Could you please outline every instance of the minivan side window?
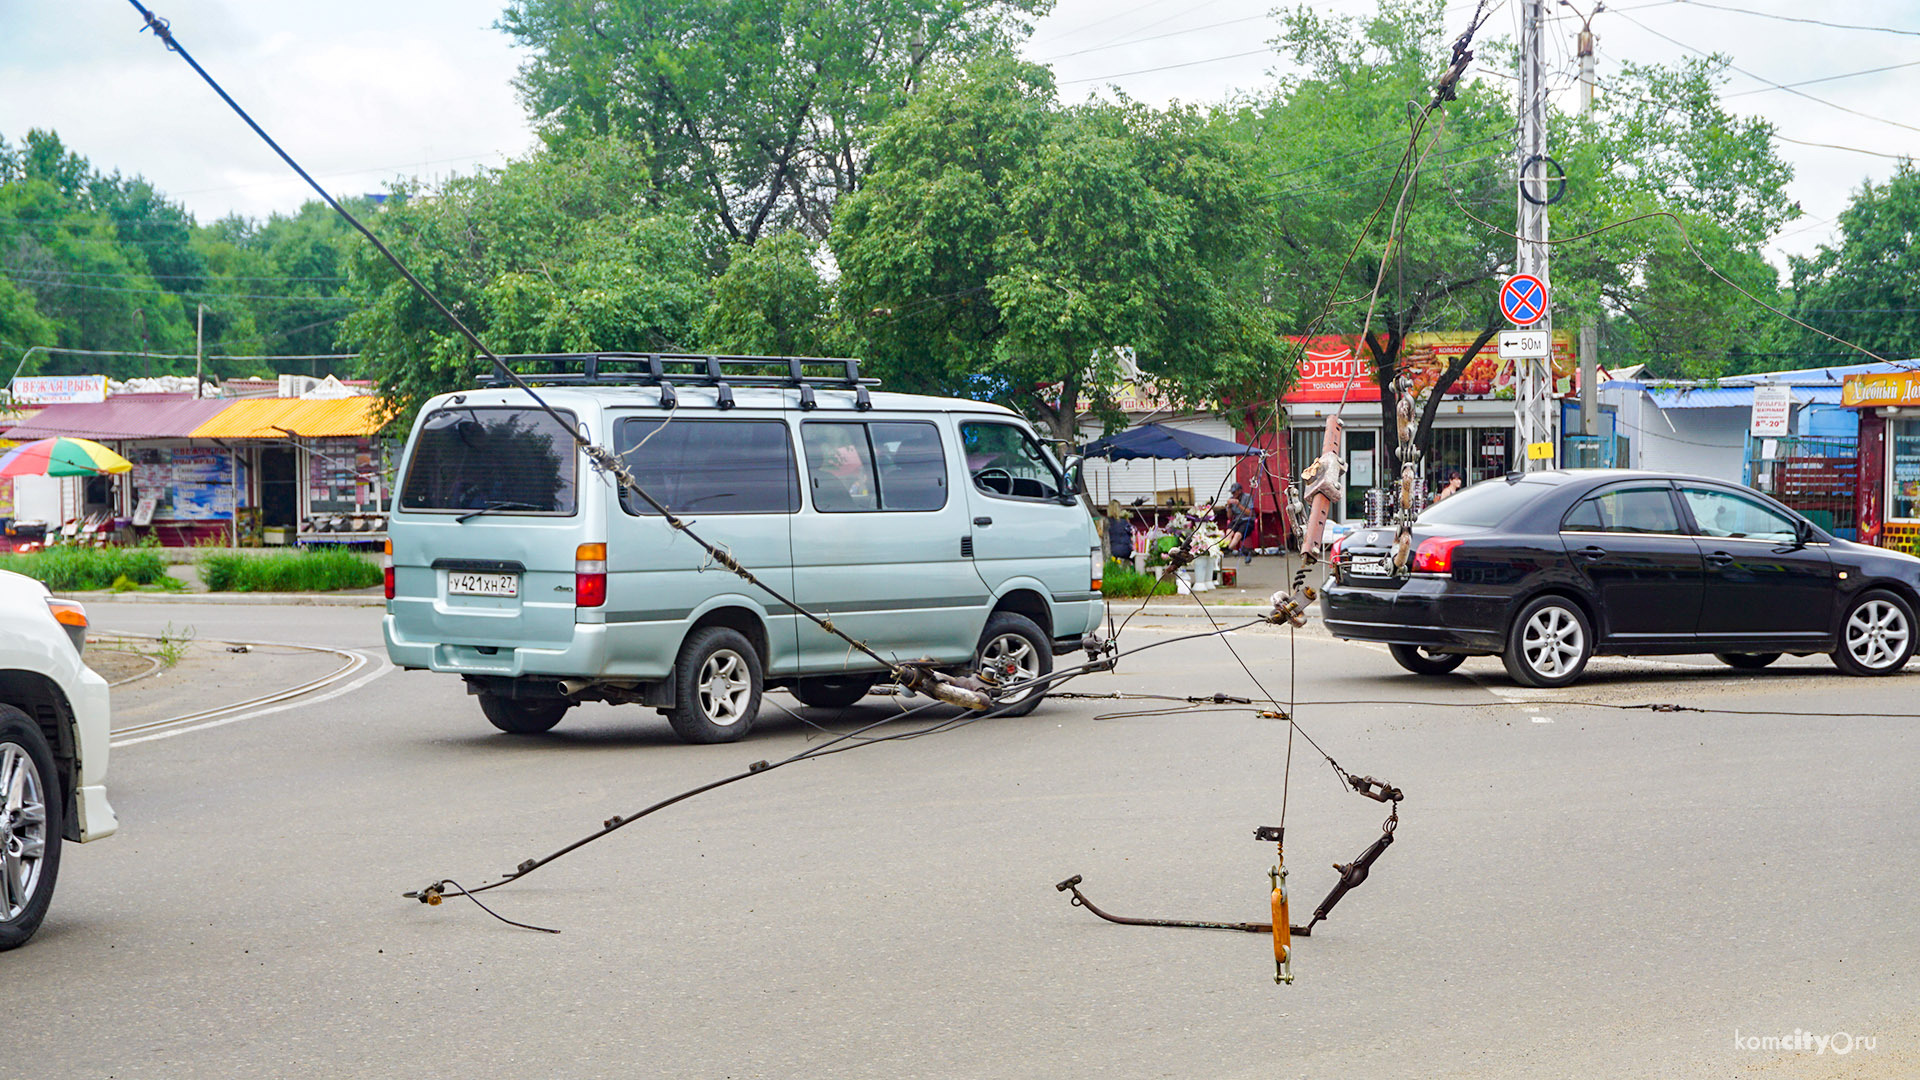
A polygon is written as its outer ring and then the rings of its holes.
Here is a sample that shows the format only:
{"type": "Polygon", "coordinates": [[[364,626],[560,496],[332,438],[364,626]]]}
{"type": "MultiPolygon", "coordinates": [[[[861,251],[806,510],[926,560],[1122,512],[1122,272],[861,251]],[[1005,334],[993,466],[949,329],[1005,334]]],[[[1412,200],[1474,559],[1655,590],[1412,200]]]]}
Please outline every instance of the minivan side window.
{"type": "Polygon", "coordinates": [[[1001,423],[964,423],[961,427],[961,437],[968,471],[976,488],[991,495],[1019,498],[1058,499],[1064,490],[1064,483],[1057,469],[1037,443],[1018,427],[1001,423]]]}
{"type": "MultiPolygon", "coordinates": [[[[623,419],[614,426],[614,451],[630,469],[639,485],[675,514],[795,513],[800,506],[798,476],[787,425],[779,420],[706,421],[702,420],[623,419]]],[[[621,491],[622,506],[628,514],[655,515],[656,511],[629,489],[621,491]]]]}
{"type": "Polygon", "coordinates": [[[878,511],[935,511],[945,507],[947,499],[947,468],[944,448],[936,425],[921,421],[878,421],[870,422],[809,422],[802,425],[802,440],[808,463],[809,483],[816,509],[826,513],[878,511]]]}
{"type": "Polygon", "coordinates": [[[864,423],[809,423],[802,425],[802,440],[807,458],[809,481],[815,508],[823,512],[852,512],[877,510],[879,506],[872,456],[864,423]]]}
{"type": "Polygon", "coordinates": [[[539,408],[455,407],[434,410],[420,426],[400,491],[401,510],[450,511],[496,510],[506,514],[572,515],[576,507],[576,455],[573,438],[559,421],[539,408]]]}
{"type": "Polygon", "coordinates": [[[1648,488],[1615,489],[1585,499],[1569,512],[1562,525],[1562,530],[1627,533],[1681,534],[1682,530],[1668,488],[1648,488]]]}

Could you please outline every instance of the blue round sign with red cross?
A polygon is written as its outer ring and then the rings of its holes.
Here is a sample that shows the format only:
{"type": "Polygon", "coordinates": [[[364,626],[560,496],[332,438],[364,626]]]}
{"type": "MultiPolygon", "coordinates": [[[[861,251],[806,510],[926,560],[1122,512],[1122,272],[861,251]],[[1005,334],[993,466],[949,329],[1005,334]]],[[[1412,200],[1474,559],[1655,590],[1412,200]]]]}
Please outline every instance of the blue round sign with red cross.
{"type": "Polygon", "coordinates": [[[1503,315],[1517,327],[1528,327],[1540,321],[1547,314],[1548,306],[1547,286],[1538,276],[1520,272],[1506,279],[1500,292],[1500,307],[1503,315]]]}

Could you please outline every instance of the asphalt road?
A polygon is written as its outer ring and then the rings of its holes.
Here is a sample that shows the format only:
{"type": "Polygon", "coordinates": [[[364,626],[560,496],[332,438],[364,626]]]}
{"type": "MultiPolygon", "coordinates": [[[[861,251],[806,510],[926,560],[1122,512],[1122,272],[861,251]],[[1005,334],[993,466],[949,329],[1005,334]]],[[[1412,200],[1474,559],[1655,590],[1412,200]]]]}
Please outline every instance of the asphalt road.
{"type": "MultiPolygon", "coordinates": [[[[1814,658],[1747,675],[1710,661],[1599,660],[1585,682],[1561,692],[1518,691],[1490,659],[1435,680],[1403,675],[1382,650],[1261,628],[1227,638],[1274,697],[1296,701],[1300,727],[1347,768],[1405,788],[1398,839],[1362,886],[1296,950],[1296,984],[1275,986],[1268,940],[1248,934],[1116,927],[1070,906],[1052,885],[1077,872],[1093,901],[1119,914],[1264,921],[1272,847],[1251,837],[1285,808],[1296,923],[1377,835],[1385,808],[1343,790],[1323,759],[1297,738],[1286,785],[1287,725],[1245,708],[1128,716],[1162,701],[1059,699],[1035,713],[792,765],[695,798],[626,828],[484,898],[505,917],[561,929],[557,936],[506,927],[463,900],[431,908],[399,896],[444,876],[473,885],[684,788],[794,753],[829,736],[777,710],[747,744],[683,747],[649,709],[583,706],[546,738],[497,735],[453,678],[368,665],[312,697],[119,746],[108,779],[122,834],[68,851],[52,915],[30,947],[0,956],[10,1020],[0,1041],[0,1077],[1080,1077],[1914,1076],[1920,903],[1913,886],[1920,743],[1916,673],[1882,680],[1848,680],[1814,658]],[[1736,1039],[1796,1033],[1877,1038],[1849,1053],[1744,1049],[1736,1039]],[[1606,707],[1658,703],[1722,710],[1672,713],[1606,707]]],[[[128,633],[192,624],[198,637],[309,643],[380,656],[377,609],[100,605],[95,626],[128,633]]],[[[1259,694],[1220,639],[1172,642],[1195,621],[1160,619],[1128,630],[1128,643],[1170,642],[1067,688],[1086,693],[1259,694]]],[[[267,664],[195,702],[203,710],[268,691],[278,676],[267,664]]],[[[808,718],[840,731],[898,706],[875,697],[846,716],[808,718]]],[[[130,715],[145,688],[120,691],[130,715]]]]}

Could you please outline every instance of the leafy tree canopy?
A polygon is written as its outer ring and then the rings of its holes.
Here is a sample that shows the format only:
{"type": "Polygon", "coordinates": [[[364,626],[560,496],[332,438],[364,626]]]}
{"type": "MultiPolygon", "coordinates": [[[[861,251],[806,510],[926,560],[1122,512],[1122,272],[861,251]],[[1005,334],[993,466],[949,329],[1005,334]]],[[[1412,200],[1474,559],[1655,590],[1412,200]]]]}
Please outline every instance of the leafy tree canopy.
{"type": "MultiPolygon", "coordinates": [[[[1902,162],[1886,183],[1863,183],[1839,218],[1840,238],[1838,245],[1823,245],[1812,257],[1791,259],[1795,315],[1805,322],[1855,342],[1886,358],[1906,360],[1920,355],[1920,207],[1920,175],[1910,160],[1902,162]]],[[[1864,362],[1867,358],[1817,334],[1796,327],[1791,339],[1810,355],[1842,363],[1864,362]]]]}
{"type": "Polygon", "coordinates": [[[1088,370],[1117,349],[1133,349],[1140,366],[1175,397],[1191,402],[1219,394],[1224,380],[1259,372],[1271,384],[1288,373],[1277,326],[1259,296],[1253,262],[1271,224],[1245,154],[1191,109],[1156,111],[1130,102],[1059,108],[1046,69],[997,56],[939,81],[883,126],[876,139],[872,181],[849,201],[831,239],[842,274],[843,303],[869,345],[869,354],[894,386],[996,397],[1041,417],[1060,438],[1073,438],[1076,413],[1083,402],[1112,419],[1111,383],[1088,370]]]}
{"type": "Polygon", "coordinates": [[[930,68],[966,59],[1026,36],[1031,18],[1047,11],[1051,0],[552,0],[514,0],[498,24],[531,52],[518,83],[524,102],[547,138],[557,146],[572,138],[614,135],[650,145],[645,167],[661,198],[699,204],[729,239],[749,243],[791,227],[817,239],[826,236],[835,199],[860,187],[873,128],[905,103],[930,68]]]}
{"type": "MultiPolygon", "coordinates": [[[[687,217],[653,209],[646,163],[626,142],[589,138],[480,175],[451,181],[436,192],[390,201],[371,225],[407,264],[489,347],[502,354],[591,351],[682,351],[690,346],[695,320],[707,304],[708,280],[695,227],[687,217]]],[[[358,244],[347,251],[352,294],[363,303],[343,324],[341,340],[360,351],[364,372],[376,379],[394,414],[408,421],[420,402],[435,393],[472,385],[480,369],[471,346],[369,245],[358,244]]]]}

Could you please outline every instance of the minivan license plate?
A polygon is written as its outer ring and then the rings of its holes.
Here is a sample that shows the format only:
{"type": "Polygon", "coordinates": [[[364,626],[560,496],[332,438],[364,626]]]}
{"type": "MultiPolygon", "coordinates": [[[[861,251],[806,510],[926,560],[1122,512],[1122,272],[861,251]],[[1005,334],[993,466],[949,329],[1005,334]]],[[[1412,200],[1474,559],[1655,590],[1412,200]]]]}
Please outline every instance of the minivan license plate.
{"type": "Polygon", "coordinates": [[[1351,560],[1349,567],[1349,573],[1353,575],[1382,577],[1389,576],[1388,561],[1387,556],[1354,556],[1351,560]]]}
{"type": "Polygon", "coordinates": [[[449,572],[448,577],[448,594],[508,597],[517,596],[518,576],[514,574],[493,573],[449,572]]]}

